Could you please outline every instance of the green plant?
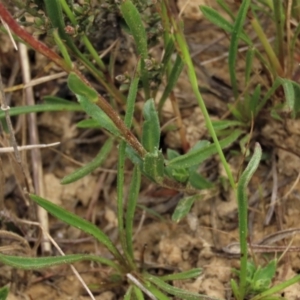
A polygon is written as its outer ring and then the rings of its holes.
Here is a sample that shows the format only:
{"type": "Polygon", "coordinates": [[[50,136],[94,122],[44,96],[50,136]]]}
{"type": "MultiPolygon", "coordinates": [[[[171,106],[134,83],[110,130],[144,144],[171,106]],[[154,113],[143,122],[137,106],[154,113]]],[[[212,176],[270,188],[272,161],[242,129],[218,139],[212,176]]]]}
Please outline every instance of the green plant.
{"type": "MultiPolygon", "coordinates": [[[[249,122],[258,115],[261,110],[265,107],[273,94],[280,91],[279,87],[283,87],[286,101],[283,109],[290,111],[294,117],[299,113],[299,101],[297,101],[300,86],[297,82],[293,81],[293,72],[295,46],[299,32],[299,25],[294,31],[291,39],[291,30],[290,19],[290,14],[292,7],[284,7],[284,3],[276,1],[259,1],[255,3],[251,1],[240,1],[239,11],[235,17],[224,0],[217,1],[223,10],[233,19],[233,22],[228,22],[218,11],[206,6],[199,7],[203,13],[210,21],[231,34],[228,64],[233,92],[236,101],[234,105],[230,105],[231,112],[237,119],[245,122],[249,122]],[[238,47],[240,40],[249,47],[245,59],[245,77],[243,91],[241,96],[238,91],[238,84],[235,64],[238,57],[238,47]],[[269,84],[265,86],[268,92],[263,92],[260,83],[255,87],[253,93],[251,90],[251,74],[253,67],[254,58],[261,62],[266,78],[266,80],[269,84]],[[260,23],[260,19],[257,14],[266,14],[274,23],[276,27],[275,34],[275,47],[273,48],[268,40],[260,23]],[[246,19],[252,27],[263,47],[262,51],[257,47],[243,28],[246,19]],[[287,36],[287,45],[285,42],[285,36],[287,36]]],[[[271,104],[271,112],[276,108],[271,104]]],[[[293,2],[295,6],[296,1],[293,2]]]]}
{"type": "MultiPolygon", "coordinates": [[[[60,56],[44,44],[35,39],[13,19],[4,6],[0,2],[0,16],[18,38],[46,57],[68,73],[68,86],[77,98],[78,104],[55,97],[45,97],[45,104],[10,109],[10,116],[33,112],[71,110],[87,112],[89,119],[77,123],[80,128],[99,128],[110,136],[93,161],[63,179],[61,184],[67,184],[84,176],[99,167],[112,149],[114,142],[118,142],[117,208],[118,230],[121,247],[121,252],[104,232],[92,224],[38,196],[31,194],[31,199],[58,219],[91,235],[104,245],[113,257],[113,261],[100,256],[79,254],[56,257],[30,258],[0,255],[0,261],[17,268],[33,269],[83,260],[95,261],[111,268],[119,284],[125,279],[130,283],[124,299],[143,299],[142,291],[154,299],[169,299],[167,294],[176,296],[182,299],[203,299],[205,296],[187,292],[169,285],[166,281],[187,279],[198,276],[201,270],[197,269],[162,277],[153,276],[137,265],[133,252],[132,234],[134,217],[142,174],[160,186],[184,192],[188,195],[181,200],[172,217],[174,221],[179,221],[187,214],[195,201],[202,198],[201,190],[213,188],[213,184],[197,172],[199,165],[214,154],[218,154],[227,175],[230,186],[236,192],[238,205],[241,258],[241,266],[238,272],[239,282],[231,281],[232,290],[236,299],[241,300],[250,295],[252,300],[271,299],[272,294],[299,280],[298,276],[276,287],[269,288],[276,264],[272,261],[265,268],[248,263],[247,225],[247,199],[246,188],[261,159],[261,148],[257,143],[253,155],[239,179],[235,181],[222,149],[234,144],[245,132],[245,125],[258,115],[270,97],[282,86],[286,95],[288,108],[296,115],[299,110],[299,105],[296,101],[300,86],[284,74],[282,40],[282,8],[273,6],[274,19],[278,21],[277,56],[268,44],[266,37],[262,34],[256,13],[258,8],[248,0],[242,1],[236,17],[231,13],[224,0],[218,1],[223,9],[229,14],[233,22],[226,21],[219,13],[207,7],[200,7],[206,17],[231,34],[231,42],[229,54],[229,69],[232,86],[237,105],[230,108],[237,121],[227,120],[212,122],[198,87],[197,77],[183,32],[182,23],[178,21],[171,11],[167,0],[154,4],[150,1],[137,1],[125,0],[118,4],[108,2],[106,6],[107,11],[122,17],[122,28],[133,37],[139,57],[135,71],[131,76],[127,74],[122,88],[128,92],[127,96],[113,82],[113,70],[111,60],[108,67],[100,58],[91,42],[88,34],[94,20],[90,1],[86,1],[82,6],[75,5],[72,1],[58,0],[45,0],[35,9],[31,8],[26,11],[36,18],[35,24],[46,33],[59,50],[60,56]],[[202,140],[189,150],[186,142],[182,136],[182,147],[186,153],[182,155],[172,149],[168,149],[166,158],[159,147],[161,138],[160,125],[160,112],[167,98],[172,96],[172,91],[184,66],[186,66],[193,91],[204,116],[208,131],[213,141],[202,140]],[[250,83],[251,69],[254,57],[258,58],[268,72],[271,82],[264,97],[259,84],[251,94],[250,83]],[[240,39],[250,46],[246,56],[244,103],[241,103],[235,67],[240,39]],[[157,36],[163,32],[154,26],[145,28],[144,24],[157,24],[159,19],[164,28],[163,37],[164,57],[157,63],[148,55],[150,45],[156,41],[157,36]],[[253,43],[243,28],[247,16],[265,48],[267,59],[255,48],[253,43]],[[124,171],[126,159],[130,159],[134,165],[134,169],[129,190],[128,203],[124,204],[124,171]],[[110,97],[109,102],[98,93],[84,72],[89,73],[101,84],[110,97]],[[139,89],[143,91],[140,95],[144,101],[142,111],[144,121],[140,125],[135,118],[139,111],[134,107],[139,89]],[[163,77],[167,79],[167,84],[164,88],[157,107],[152,99],[157,93],[163,77]],[[127,112],[123,115],[118,113],[118,105],[127,112]],[[83,51],[79,46],[80,42],[85,46],[83,51]],[[45,12],[46,18],[40,14],[40,10],[45,12]],[[171,57],[175,53],[174,65],[171,57]],[[84,66],[84,71],[79,66],[84,66]]],[[[181,118],[180,113],[173,111],[177,118],[181,118]]],[[[0,112],[0,118],[4,118],[4,112],[0,112]]],[[[22,8],[22,2],[15,2],[22,8]]],[[[249,141],[249,135],[243,138],[249,141]]]]}

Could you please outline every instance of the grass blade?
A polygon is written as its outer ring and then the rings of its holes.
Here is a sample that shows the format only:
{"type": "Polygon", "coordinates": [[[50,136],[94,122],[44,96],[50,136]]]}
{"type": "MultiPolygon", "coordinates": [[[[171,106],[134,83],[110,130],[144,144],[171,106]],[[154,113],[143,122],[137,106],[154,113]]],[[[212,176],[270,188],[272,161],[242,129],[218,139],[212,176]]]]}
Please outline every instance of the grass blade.
{"type": "MultiPolygon", "coordinates": [[[[200,6],[200,9],[205,17],[211,22],[220,28],[226,31],[227,32],[232,33],[234,30],[234,26],[220,14],[215,10],[210,7],[206,6],[200,6]]],[[[240,38],[249,45],[252,45],[252,42],[250,38],[243,32],[240,33],[240,38]]]]}
{"type": "Polygon", "coordinates": [[[72,173],[66,176],[61,180],[61,184],[68,184],[72,182],[76,181],[89,174],[100,166],[104,161],[107,157],[111,151],[113,146],[113,138],[109,138],[105,143],[95,158],[84,166],[76,170],[72,173]]]}
{"type": "Polygon", "coordinates": [[[252,176],[256,170],[259,164],[261,158],[262,152],[260,145],[256,143],[254,153],[246,168],[240,178],[237,187],[238,210],[239,220],[239,226],[240,244],[241,256],[240,260],[241,262],[240,279],[239,294],[240,300],[244,299],[246,291],[247,283],[247,271],[248,249],[247,241],[248,235],[248,226],[247,222],[248,218],[248,204],[247,197],[246,188],[252,176]]]}
{"type": "Polygon", "coordinates": [[[108,249],[121,264],[125,264],[123,258],[118,250],[106,234],[101,231],[97,226],[62,208],[49,201],[38,196],[30,193],[30,198],[40,206],[42,207],[52,215],[57,218],[68,224],[85,232],[93,236],[108,249]]]}
{"type": "Polygon", "coordinates": [[[170,93],[173,89],[176,84],[181,73],[183,69],[184,65],[184,64],[180,56],[178,54],[177,56],[174,65],[170,73],[170,75],[168,78],[168,82],[162,95],[158,105],[158,112],[160,113],[162,108],[170,93]]]}
{"type": "Polygon", "coordinates": [[[233,92],[235,99],[237,99],[238,95],[238,87],[236,77],[236,73],[235,69],[237,57],[238,49],[238,43],[243,29],[243,25],[246,17],[247,12],[251,2],[250,0],[245,0],[243,1],[242,1],[235,21],[232,32],[229,51],[229,56],[228,60],[229,66],[229,70],[231,81],[233,92]]]}
{"type": "Polygon", "coordinates": [[[0,261],[4,264],[8,265],[15,268],[21,269],[32,270],[51,267],[56,265],[67,264],[71,264],[75,262],[87,260],[88,261],[92,261],[97,262],[101,264],[109,266],[119,271],[120,267],[112,261],[108,259],[101,257],[97,255],[77,254],[62,256],[42,257],[38,257],[34,258],[28,257],[13,256],[0,254],[0,261]]]}

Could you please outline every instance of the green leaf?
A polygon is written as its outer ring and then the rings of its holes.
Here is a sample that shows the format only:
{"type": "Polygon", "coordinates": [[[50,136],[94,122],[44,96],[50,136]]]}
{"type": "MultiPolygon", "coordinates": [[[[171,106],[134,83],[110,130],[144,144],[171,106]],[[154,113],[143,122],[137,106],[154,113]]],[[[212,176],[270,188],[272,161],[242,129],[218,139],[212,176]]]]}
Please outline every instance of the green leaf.
{"type": "Polygon", "coordinates": [[[257,109],[259,101],[261,94],[261,86],[259,83],[255,88],[255,89],[251,97],[250,96],[249,110],[253,113],[253,117],[255,117],[258,112],[257,109]]]}
{"type": "Polygon", "coordinates": [[[141,77],[145,91],[146,99],[149,98],[150,93],[148,77],[147,70],[145,67],[145,59],[147,59],[148,55],[147,36],[145,28],[142,21],[141,16],[135,5],[129,0],[125,0],[121,2],[120,8],[123,16],[133,36],[137,50],[142,59],[141,60],[141,71],[142,75],[141,77]]]}
{"type": "MultiPolygon", "coordinates": [[[[200,149],[191,151],[186,154],[167,162],[166,163],[167,166],[172,166],[172,168],[187,168],[201,163],[208,158],[213,155],[217,153],[217,150],[214,144],[211,144],[200,149]]],[[[243,132],[242,130],[236,129],[229,136],[219,142],[222,148],[226,148],[227,147],[237,140],[238,138],[243,132]]]]}
{"type": "Polygon", "coordinates": [[[109,138],[102,147],[101,149],[95,158],[84,166],[76,170],[72,173],[66,176],[61,180],[61,184],[68,184],[70,183],[78,180],[89,174],[99,167],[100,167],[110,153],[112,149],[113,145],[113,138],[109,138]]]}
{"type": "Polygon", "coordinates": [[[183,290],[184,289],[177,288],[173,286],[168,284],[162,280],[157,277],[150,275],[146,273],[145,276],[147,280],[148,280],[164,291],[180,299],[189,300],[198,300],[203,299],[202,295],[195,293],[183,290]]]}
{"type": "Polygon", "coordinates": [[[144,105],[143,112],[144,119],[142,137],[142,144],[147,151],[151,153],[153,153],[159,149],[160,135],[160,128],[158,116],[153,99],[148,99],[144,105]]]}
{"type": "Polygon", "coordinates": [[[171,91],[172,91],[174,87],[177,83],[179,77],[183,69],[184,65],[184,64],[180,56],[181,55],[177,55],[176,59],[173,66],[169,76],[168,77],[167,84],[163,93],[159,101],[158,107],[158,111],[160,112],[171,91]]]}
{"type": "Polygon", "coordinates": [[[70,73],[68,77],[68,81],[67,81],[69,89],[77,96],[81,96],[86,98],[90,101],[95,103],[96,102],[98,101],[98,93],[92,88],[85,83],[74,73],[70,73]]]}
{"type": "Polygon", "coordinates": [[[180,154],[176,151],[172,149],[168,148],[167,151],[167,159],[170,160],[174,159],[175,158],[180,156],[180,154]]]}
{"type": "Polygon", "coordinates": [[[251,2],[250,0],[244,0],[243,2],[242,0],[233,28],[230,43],[228,62],[229,64],[229,70],[233,92],[235,99],[237,99],[238,95],[238,87],[236,77],[236,72],[235,70],[236,66],[236,62],[238,50],[238,43],[240,38],[243,31],[243,26],[246,16],[249,7],[251,2]]]}
{"type": "Polygon", "coordinates": [[[271,260],[267,265],[267,266],[262,268],[258,267],[253,277],[253,282],[251,287],[253,291],[258,292],[262,292],[268,289],[276,272],[277,262],[276,260],[271,260]]]}
{"type": "Polygon", "coordinates": [[[195,188],[201,190],[205,189],[209,189],[213,187],[214,186],[213,183],[212,183],[196,172],[196,170],[192,170],[194,171],[190,171],[189,180],[190,184],[195,188]]]}
{"type": "Polygon", "coordinates": [[[251,47],[247,50],[246,59],[245,76],[245,85],[247,86],[250,80],[250,78],[253,66],[253,60],[255,55],[255,51],[257,51],[252,47],[251,47]]]}
{"type": "Polygon", "coordinates": [[[181,199],[177,205],[174,212],[172,216],[172,220],[177,223],[181,220],[190,212],[191,208],[195,201],[201,197],[202,196],[197,195],[193,195],[195,196],[186,197],[181,199]]]}
{"type": "Polygon", "coordinates": [[[234,120],[220,120],[216,121],[212,121],[213,126],[216,131],[222,130],[237,126],[244,126],[246,125],[242,122],[234,120]]]}
{"type": "Polygon", "coordinates": [[[103,128],[96,120],[92,119],[87,119],[83,120],[77,123],[76,126],[79,128],[103,128]]]}
{"type": "Polygon", "coordinates": [[[119,271],[120,267],[111,260],[97,255],[79,254],[75,254],[62,256],[40,257],[30,258],[32,257],[27,257],[13,256],[0,254],[0,260],[2,264],[8,265],[15,268],[21,269],[32,270],[44,268],[48,268],[56,265],[67,264],[71,264],[78,261],[83,261],[85,260],[97,262],[111,267],[119,271]]]}
{"type": "MultiPolygon", "coordinates": [[[[204,6],[200,6],[200,9],[205,17],[211,22],[222,29],[230,33],[232,33],[234,29],[233,24],[232,24],[223,17],[215,10],[210,7],[206,6],[202,5],[204,6]]],[[[243,32],[240,34],[240,38],[241,38],[249,45],[253,44],[252,43],[251,39],[244,33],[243,32]]]]}
{"type": "Polygon", "coordinates": [[[159,183],[162,179],[164,175],[164,158],[161,152],[162,151],[156,151],[152,153],[147,153],[144,158],[143,168],[143,172],[153,180],[159,183]]]}
{"type": "Polygon", "coordinates": [[[78,104],[73,102],[74,101],[66,100],[66,99],[54,96],[48,95],[49,96],[45,96],[41,99],[43,99],[44,103],[51,104],[61,104],[70,105],[74,105],[74,104],[79,106],[78,104]]]}
{"type": "Polygon", "coordinates": [[[136,7],[130,0],[124,0],[126,1],[122,1],[120,8],[123,16],[134,38],[136,46],[137,46],[138,53],[141,55],[142,59],[146,59],[148,55],[147,38],[145,27],[142,21],[141,16],[136,7]]]}
{"type": "Polygon", "coordinates": [[[98,227],[91,223],[68,211],[58,206],[53,203],[34,194],[30,194],[30,198],[40,206],[42,207],[52,215],[62,221],[89,234],[93,236],[101,243],[114,255],[116,259],[123,263],[123,259],[119,251],[105,233],[102,232],[98,227]]]}
{"type": "MultiPolygon", "coordinates": [[[[73,64],[66,47],[65,46],[60,37],[56,28],[53,32],[53,36],[56,44],[58,46],[59,50],[61,53],[69,69],[71,69],[73,68],[73,64]]],[[[53,0],[55,1],[57,0],[53,0]]]]}
{"type": "Polygon", "coordinates": [[[7,286],[3,286],[5,287],[0,288],[0,300],[6,300],[8,296],[9,292],[9,287],[7,286]]]}
{"type": "Polygon", "coordinates": [[[178,181],[182,183],[186,183],[188,181],[189,177],[189,173],[187,169],[185,168],[179,168],[175,169],[169,166],[165,168],[165,172],[169,177],[173,178],[177,181],[178,181]]]}
{"type": "Polygon", "coordinates": [[[134,293],[136,298],[136,300],[144,300],[144,296],[142,292],[137,286],[133,286],[134,293]]]}
{"type": "Polygon", "coordinates": [[[172,274],[161,276],[159,278],[164,281],[185,280],[193,278],[199,277],[202,272],[202,269],[200,268],[195,268],[190,270],[172,274]]]}
{"type": "Polygon", "coordinates": [[[91,102],[86,98],[82,96],[76,95],[78,100],[78,101],[87,114],[91,117],[97,122],[99,123],[99,125],[111,133],[116,137],[120,137],[120,133],[118,129],[108,116],[104,113],[102,109],[95,104],[91,102]]]}

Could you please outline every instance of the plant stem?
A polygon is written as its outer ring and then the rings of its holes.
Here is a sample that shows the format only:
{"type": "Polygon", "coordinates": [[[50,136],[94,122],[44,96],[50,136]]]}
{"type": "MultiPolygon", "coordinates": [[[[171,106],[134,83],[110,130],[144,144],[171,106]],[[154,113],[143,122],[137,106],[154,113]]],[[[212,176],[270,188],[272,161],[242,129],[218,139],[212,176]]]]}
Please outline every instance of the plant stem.
{"type": "Polygon", "coordinates": [[[230,183],[233,189],[235,189],[235,184],[233,176],[225,157],[214,129],[204,102],[200,92],[199,91],[196,73],[190,55],[186,41],[182,32],[178,25],[176,23],[172,16],[171,18],[174,28],[174,32],[176,43],[177,41],[178,52],[181,53],[183,60],[186,63],[188,72],[189,79],[191,83],[193,91],[197,99],[198,104],[202,112],[205,119],[206,125],[211,136],[214,142],[216,147],[222,163],[226,172],[230,183]]]}

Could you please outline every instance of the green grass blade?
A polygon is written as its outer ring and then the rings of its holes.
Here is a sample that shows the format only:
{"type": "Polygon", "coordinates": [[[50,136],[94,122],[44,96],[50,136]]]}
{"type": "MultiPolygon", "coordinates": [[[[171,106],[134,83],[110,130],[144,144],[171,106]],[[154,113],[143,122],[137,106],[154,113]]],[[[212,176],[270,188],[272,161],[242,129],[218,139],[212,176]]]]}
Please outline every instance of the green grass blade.
{"type": "Polygon", "coordinates": [[[101,165],[107,157],[111,151],[113,146],[113,138],[109,138],[102,147],[101,149],[95,158],[84,166],[78,169],[71,174],[70,174],[66,176],[61,180],[61,184],[68,184],[72,182],[76,181],[89,174],[96,169],[101,166],[101,165]]]}
{"type": "MultiPolygon", "coordinates": [[[[181,156],[167,162],[167,166],[172,166],[172,168],[187,168],[201,163],[208,158],[213,155],[217,153],[217,149],[215,145],[216,144],[211,144],[198,150],[188,152],[187,154],[181,156]]],[[[239,136],[243,133],[243,131],[239,129],[235,129],[229,136],[222,140],[220,140],[220,144],[221,148],[225,148],[227,147],[237,140],[239,136]]]]}
{"type": "Polygon", "coordinates": [[[54,29],[53,33],[53,37],[57,46],[65,61],[67,65],[70,70],[73,68],[73,64],[71,59],[67,50],[58,33],[57,29],[54,29]]]}
{"type": "Polygon", "coordinates": [[[248,226],[247,222],[248,218],[248,204],[247,197],[246,188],[250,180],[257,168],[259,164],[261,158],[262,152],[260,145],[256,143],[254,153],[246,168],[242,174],[239,180],[237,187],[238,212],[239,218],[239,226],[240,244],[241,256],[240,261],[241,261],[239,293],[240,299],[244,299],[246,291],[247,283],[246,279],[247,277],[247,271],[248,249],[247,241],[248,235],[248,226]]]}
{"type": "Polygon", "coordinates": [[[63,256],[40,257],[30,258],[32,257],[27,257],[13,256],[0,254],[0,260],[2,264],[8,265],[15,268],[21,269],[32,270],[44,268],[48,268],[56,265],[67,264],[71,264],[80,261],[92,261],[97,262],[101,264],[109,266],[117,270],[121,269],[117,264],[110,260],[103,257],[97,255],[79,254],[75,254],[63,256]]]}
{"type": "Polygon", "coordinates": [[[161,99],[159,101],[158,108],[158,112],[160,113],[162,108],[170,93],[173,89],[177,82],[180,75],[183,69],[184,65],[184,64],[180,56],[178,54],[177,56],[172,69],[168,78],[168,81],[162,96],[161,95],[161,99]]]}
{"type": "MultiPolygon", "coordinates": [[[[72,103],[74,104],[39,104],[32,106],[25,106],[11,107],[9,111],[10,116],[15,116],[23,114],[36,113],[42,112],[59,111],[83,111],[83,109],[80,105],[76,104],[72,103]]],[[[0,119],[5,118],[5,113],[4,111],[0,111],[0,119]]]]}
{"type": "Polygon", "coordinates": [[[247,12],[251,2],[250,0],[246,0],[242,1],[235,21],[231,37],[229,52],[229,56],[228,60],[229,66],[229,70],[231,81],[233,92],[233,93],[236,100],[238,96],[238,88],[235,69],[238,51],[238,43],[243,29],[243,25],[246,17],[247,12]]]}
{"type": "Polygon", "coordinates": [[[0,288],[0,300],[6,300],[8,296],[9,292],[9,287],[7,286],[3,286],[5,287],[0,288]]]}
{"type": "Polygon", "coordinates": [[[179,53],[181,53],[183,60],[187,66],[188,75],[191,85],[199,106],[204,117],[207,128],[216,146],[217,153],[218,153],[227,175],[231,186],[235,189],[235,184],[233,176],[225,157],[215,131],[212,125],[210,116],[207,110],[206,106],[199,90],[197,77],[195,69],[191,58],[186,40],[180,26],[176,23],[174,17],[171,19],[174,29],[174,34],[177,46],[179,53]]]}
{"type": "Polygon", "coordinates": [[[93,236],[109,250],[120,263],[124,264],[123,258],[118,250],[106,234],[93,224],[66,210],[45,199],[33,194],[30,194],[30,198],[40,206],[42,207],[52,215],[62,221],[89,234],[93,236]]]}
{"type": "Polygon", "coordinates": [[[159,149],[160,135],[160,126],[159,121],[158,114],[155,108],[155,105],[153,99],[149,99],[144,105],[143,112],[144,119],[142,137],[142,144],[147,151],[151,153],[153,153],[159,149]]]}
{"type": "MultiPolygon", "coordinates": [[[[220,28],[226,31],[226,32],[233,33],[235,27],[218,12],[210,7],[206,6],[200,6],[200,9],[205,17],[212,23],[219,27],[220,28]]],[[[252,45],[252,42],[250,38],[243,32],[240,33],[240,38],[249,45],[252,45]]]]}
{"type": "Polygon", "coordinates": [[[184,280],[185,280],[193,278],[199,277],[202,272],[202,269],[200,268],[195,268],[190,270],[181,272],[180,273],[176,273],[168,275],[160,276],[159,278],[164,281],[184,280]]]}
{"type": "Polygon", "coordinates": [[[133,247],[132,238],[133,240],[133,224],[136,207],[139,193],[141,180],[141,172],[139,167],[135,166],[132,177],[129,192],[127,208],[126,214],[125,221],[127,248],[128,254],[133,258],[134,258],[133,247]]]}

